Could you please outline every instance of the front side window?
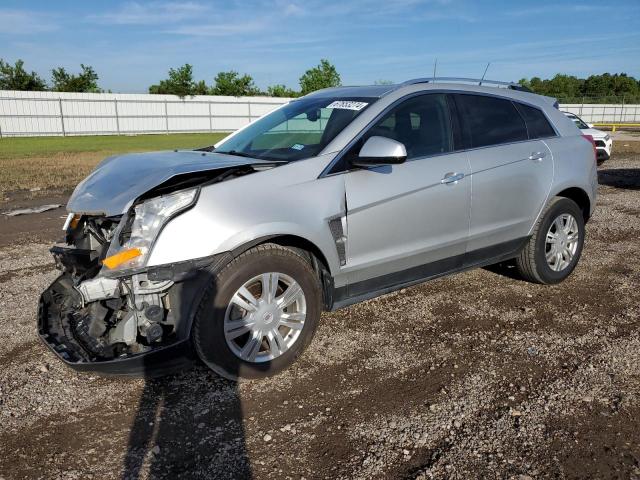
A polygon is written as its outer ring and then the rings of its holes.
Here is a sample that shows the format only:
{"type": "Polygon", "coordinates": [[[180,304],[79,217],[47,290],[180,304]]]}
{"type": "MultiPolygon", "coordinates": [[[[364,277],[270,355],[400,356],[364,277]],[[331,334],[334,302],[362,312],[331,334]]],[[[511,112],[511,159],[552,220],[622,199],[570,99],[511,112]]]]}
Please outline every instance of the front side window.
{"type": "Polygon", "coordinates": [[[452,139],[449,112],[445,94],[427,94],[408,99],[392,109],[369,129],[354,149],[355,154],[367,139],[373,136],[381,136],[393,139],[405,145],[408,159],[440,154],[452,151],[452,139]]]}
{"type": "Polygon", "coordinates": [[[488,96],[464,94],[455,94],[456,102],[463,125],[463,131],[471,148],[475,148],[506,143],[528,140],[527,130],[524,121],[510,100],[502,99],[488,96]]]}
{"type": "Polygon", "coordinates": [[[316,156],[350,123],[377,98],[315,98],[311,97],[294,101],[260,119],[220,144],[215,150],[216,152],[268,160],[293,161],[316,156]]]}

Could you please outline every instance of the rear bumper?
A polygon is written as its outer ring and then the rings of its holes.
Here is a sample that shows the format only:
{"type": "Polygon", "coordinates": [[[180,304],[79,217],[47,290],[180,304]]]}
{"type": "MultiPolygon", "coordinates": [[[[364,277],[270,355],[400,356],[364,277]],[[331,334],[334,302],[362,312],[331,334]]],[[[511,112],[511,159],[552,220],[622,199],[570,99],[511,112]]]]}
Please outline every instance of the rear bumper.
{"type": "Polygon", "coordinates": [[[69,367],[77,371],[92,372],[108,376],[151,377],[171,373],[191,366],[196,359],[191,347],[190,338],[177,339],[139,353],[123,355],[113,358],[103,358],[86,345],[87,337],[82,334],[69,311],[75,307],[74,303],[77,299],[77,295],[70,287],[68,276],[63,274],[51,284],[40,297],[38,309],[38,334],[43,343],[62,361],[69,367]]]}

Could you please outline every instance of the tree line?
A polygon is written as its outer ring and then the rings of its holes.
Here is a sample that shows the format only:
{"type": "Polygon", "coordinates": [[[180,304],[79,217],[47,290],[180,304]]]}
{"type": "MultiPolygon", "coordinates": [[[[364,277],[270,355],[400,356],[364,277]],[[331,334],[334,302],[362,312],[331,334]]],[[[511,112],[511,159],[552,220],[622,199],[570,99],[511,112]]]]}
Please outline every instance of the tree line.
{"type": "Polygon", "coordinates": [[[299,90],[294,90],[282,84],[268,86],[265,92],[259,89],[250,75],[245,73],[241,74],[235,70],[220,72],[214,77],[213,82],[209,87],[204,80],[196,81],[193,76],[193,67],[189,63],[177,68],[171,68],[168,73],[168,78],[161,81],[149,87],[149,94],[173,94],[181,97],[197,95],[255,96],[262,95],[277,97],[297,97],[324,88],[336,87],[341,85],[341,78],[335,66],[326,59],[322,59],[318,65],[306,71],[299,79],[299,90]]]}
{"type": "Polygon", "coordinates": [[[49,84],[34,71],[29,72],[25,70],[23,60],[18,60],[12,65],[0,59],[0,90],[41,91],[74,92],[83,92],[100,93],[104,91],[98,87],[97,81],[99,77],[92,67],[81,64],[81,72],[77,74],[68,73],[65,68],[61,67],[56,68],[51,71],[51,82],[49,84]]]}
{"type": "Polygon", "coordinates": [[[592,75],[586,78],[579,78],[575,76],[556,74],[552,79],[543,79],[536,77],[529,79],[524,78],[519,81],[520,84],[529,88],[535,93],[555,97],[562,103],[640,103],[640,81],[624,73],[616,74],[605,73],[600,75],[592,75]]]}
{"type": "MultiPolygon", "coordinates": [[[[299,79],[299,89],[292,89],[282,84],[270,85],[264,91],[257,87],[251,75],[233,70],[220,72],[213,78],[213,82],[209,85],[203,80],[195,81],[192,64],[185,64],[176,68],[170,68],[166,79],[161,80],[148,88],[150,94],[173,94],[183,98],[188,96],[199,95],[255,96],[262,95],[277,97],[297,97],[324,88],[335,87],[341,85],[341,77],[336,68],[328,59],[322,59],[318,65],[305,71],[299,79]]],[[[558,74],[548,80],[537,77],[520,79],[519,83],[529,88],[535,93],[556,97],[563,103],[640,103],[640,81],[624,73],[606,73],[583,78],[562,74],[558,74]]],[[[0,59],[0,90],[79,92],[103,93],[98,84],[99,77],[93,67],[81,64],[79,73],[69,73],[62,67],[51,70],[51,79],[49,84],[35,72],[25,70],[23,60],[18,60],[12,65],[0,59]]],[[[387,84],[392,82],[385,80],[377,80],[375,84],[387,84]]]]}
{"type": "MultiPolygon", "coordinates": [[[[307,70],[299,79],[300,90],[294,90],[282,84],[271,85],[264,91],[259,89],[250,75],[231,71],[220,72],[215,76],[211,85],[207,85],[204,80],[196,81],[193,75],[193,67],[189,64],[169,69],[168,77],[149,87],[148,91],[152,94],[171,94],[183,97],[198,95],[252,96],[263,95],[275,97],[298,97],[322,88],[341,86],[341,78],[335,66],[323,58],[318,65],[307,70]]],[[[48,83],[34,71],[29,72],[25,69],[23,60],[17,60],[13,66],[0,58],[0,90],[39,91],[78,92],[100,93],[104,91],[98,85],[99,76],[92,67],[81,64],[81,72],[77,74],[68,73],[62,66],[51,71],[51,82],[48,83]]]]}

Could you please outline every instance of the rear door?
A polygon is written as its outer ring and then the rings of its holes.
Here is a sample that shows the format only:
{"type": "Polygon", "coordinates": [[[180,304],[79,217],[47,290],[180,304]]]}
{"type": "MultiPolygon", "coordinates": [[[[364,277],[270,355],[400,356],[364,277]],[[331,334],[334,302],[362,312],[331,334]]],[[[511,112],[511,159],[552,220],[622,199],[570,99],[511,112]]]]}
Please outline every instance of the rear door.
{"type": "Polygon", "coordinates": [[[479,260],[490,258],[517,246],[528,234],[548,196],[553,178],[553,160],[550,150],[534,131],[529,132],[525,121],[517,106],[511,100],[488,95],[454,94],[455,100],[460,117],[471,169],[472,185],[472,199],[469,237],[467,246],[468,258],[479,260]]]}
{"type": "Polygon", "coordinates": [[[453,152],[451,121],[446,94],[434,94],[416,96],[406,100],[394,108],[371,128],[348,155],[356,155],[364,141],[371,136],[386,136],[404,144],[408,155],[406,163],[396,165],[354,170],[347,173],[345,181],[347,208],[347,259],[345,270],[349,272],[349,297],[427,277],[460,266],[464,255],[469,226],[470,182],[467,177],[470,172],[466,154],[453,152]],[[450,181],[456,174],[458,181],[450,181]]]}

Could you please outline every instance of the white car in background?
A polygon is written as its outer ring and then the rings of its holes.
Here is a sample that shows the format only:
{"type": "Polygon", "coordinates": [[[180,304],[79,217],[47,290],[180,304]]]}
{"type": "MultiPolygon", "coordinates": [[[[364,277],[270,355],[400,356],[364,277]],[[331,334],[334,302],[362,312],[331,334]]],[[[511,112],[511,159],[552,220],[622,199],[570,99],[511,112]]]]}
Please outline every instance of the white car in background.
{"type": "Polygon", "coordinates": [[[588,135],[592,137],[595,143],[598,163],[603,162],[609,159],[611,155],[613,141],[609,133],[593,128],[593,125],[585,122],[578,116],[570,112],[563,112],[567,117],[571,119],[582,132],[583,135],[588,135]]]}

